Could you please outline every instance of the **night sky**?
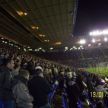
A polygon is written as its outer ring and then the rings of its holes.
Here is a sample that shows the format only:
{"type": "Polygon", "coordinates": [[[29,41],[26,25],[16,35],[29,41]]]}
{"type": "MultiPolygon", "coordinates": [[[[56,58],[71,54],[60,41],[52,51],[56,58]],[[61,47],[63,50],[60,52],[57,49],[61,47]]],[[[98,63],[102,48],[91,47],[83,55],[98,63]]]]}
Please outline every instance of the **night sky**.
{"type": "Polygon", "coordinates": [[[76,20],[76,22],[74,30],[74,36],[77,36],[88,35],[90,31],[100,29],[104,29],[108,28],[108,0],[79,0],[78,5],[76,20]]]}

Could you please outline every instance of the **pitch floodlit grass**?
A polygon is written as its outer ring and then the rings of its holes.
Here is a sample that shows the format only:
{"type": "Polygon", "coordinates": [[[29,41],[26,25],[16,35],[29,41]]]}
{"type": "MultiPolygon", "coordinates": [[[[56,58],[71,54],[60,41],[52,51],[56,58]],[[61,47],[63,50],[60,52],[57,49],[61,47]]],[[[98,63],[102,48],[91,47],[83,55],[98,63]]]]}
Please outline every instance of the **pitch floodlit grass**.
{"type": "Polygon", "coordinates": [[[108,76],[108,67],[89,67],[91,68],[86,68],[86,71],[93,73],[98,74],[102,76],[108,76]]]}

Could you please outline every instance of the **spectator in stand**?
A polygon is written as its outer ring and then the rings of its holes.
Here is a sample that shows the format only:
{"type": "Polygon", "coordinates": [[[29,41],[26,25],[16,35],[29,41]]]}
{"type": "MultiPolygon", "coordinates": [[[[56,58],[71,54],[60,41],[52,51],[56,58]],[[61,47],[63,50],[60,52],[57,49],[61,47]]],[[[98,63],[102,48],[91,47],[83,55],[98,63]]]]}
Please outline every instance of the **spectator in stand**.
{"type": "Polygon", "coordinates": [[[80,89],[77,84],[73,79],[72,72],[68,72],[67,74],[66,87],[67,96],[69,100],[69,108],[77,108],[77,104],[78,98],[80,94],[79,91],[80,93],[80,89]]]}
{"type": "Polygon", "coordinates": [[[12,85],[13,75],[12,71],[14,67],[14,61],[10,58],[6,59],[5,59],[2,67],[0,67],[0,101],[1,99],[4,103],[4,108],[14,108],[14,102],[12,92],[12,87],[11,89],[12,85]]]}
{"type": "Polygon", "coordinates": [[[13,92],[14,98],[16,102],[16,107],[19,108],[33,108],[33,104],[32,103],[33,101],[33,97],[29,94],[28,85],[27,83],[29,79],[29,72],[26,70],[20,70],[19,74],[17,78],[17,79],[14,80],[13,89],[12,88],[13,92]]]}
{"type": "Polygon", "coordinates": [[[48,95],[51,91],[50,85],[48,83],[45,79],[43,74],[43,70],[41,66],[37,66],[35,69],[36,72],[35,73],[33,77],[30,81],[29,84],[29,88],[30,92],[34,99],[33,104],[34,104],[34,108],[50,108],[50,105],[48,103],[48,95]]]}
{"type": "Polygon", "coordinates": [[[17,57],[14,61],[15,61],[15,64],[13,72],[14,76],[15,76],[19,75],[19,71],[21,67],[21,58],[17,57]]]}

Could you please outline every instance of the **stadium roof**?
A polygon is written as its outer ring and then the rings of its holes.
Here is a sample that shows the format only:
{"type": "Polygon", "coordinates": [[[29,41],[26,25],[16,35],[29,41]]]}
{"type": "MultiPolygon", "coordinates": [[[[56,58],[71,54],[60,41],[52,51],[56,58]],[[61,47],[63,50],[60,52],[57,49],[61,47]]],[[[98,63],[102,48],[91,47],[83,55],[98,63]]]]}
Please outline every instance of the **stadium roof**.
{"type": "Polygon", "coordinates": [[[4,36],[10,38],[8,39],[14,40],[18,42],[23,45],[27,46],[31,46],[32,48],[36,48],[41,46],[48,47],[59,47],[64,46],[68,44],[72,38],[72,35],[75,22],[77,2],[76,1],[78,0],[1,0],[0,3],[0,34],[4,36]]]}

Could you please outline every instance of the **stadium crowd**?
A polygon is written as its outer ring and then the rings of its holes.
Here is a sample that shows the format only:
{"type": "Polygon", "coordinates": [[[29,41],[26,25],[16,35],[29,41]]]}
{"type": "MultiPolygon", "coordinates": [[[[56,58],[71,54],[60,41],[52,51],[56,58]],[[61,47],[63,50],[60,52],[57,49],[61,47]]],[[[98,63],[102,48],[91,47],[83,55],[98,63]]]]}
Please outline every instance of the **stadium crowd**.
{"type": "Polygon", "coordinates": [[[67,100],[63,103],[67,102],[69,104],[63,108],[87,108],[82,105],[82,107],[81,107],[81,103],[86,102],[89,107],[92,108],[108,108],[108,93],[107,95],[108,89],[108,85],[102,78],[97,75],[85,72],[86,71],[78,70],[79,69],[74,70],[70,67],[53,62],[33,56],[33,55],[25,53],[21,53],[17,51],[10,50],[5,48],[1,48],[0,51],[0,108],[48,108],[52,107],[52,103],[53,97],[55,93],[60,95],[62,98],[62,96],[67,100]]]}

